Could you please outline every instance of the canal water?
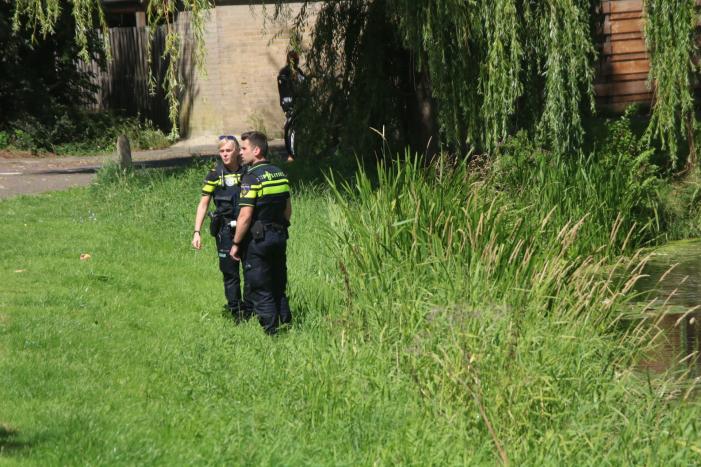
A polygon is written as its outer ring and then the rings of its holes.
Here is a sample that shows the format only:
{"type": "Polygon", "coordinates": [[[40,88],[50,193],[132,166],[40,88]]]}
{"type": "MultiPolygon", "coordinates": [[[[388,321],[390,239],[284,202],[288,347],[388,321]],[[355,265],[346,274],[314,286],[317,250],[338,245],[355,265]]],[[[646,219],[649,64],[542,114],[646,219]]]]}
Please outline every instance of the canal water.
{"type": "Polygon", "coordinates": [[[663,371],[671,367],[689,368],[694,376],[701,374],[701,290],[701,239],[672,242],[654,251],[649,261],[643,270],[644,277],[637,282],[636,290],[641,293],[639,305],[644,303],[648,320],[656,324],[658,332],[653,342],[653,348],[640,365],[655,371],[663,371]]]}

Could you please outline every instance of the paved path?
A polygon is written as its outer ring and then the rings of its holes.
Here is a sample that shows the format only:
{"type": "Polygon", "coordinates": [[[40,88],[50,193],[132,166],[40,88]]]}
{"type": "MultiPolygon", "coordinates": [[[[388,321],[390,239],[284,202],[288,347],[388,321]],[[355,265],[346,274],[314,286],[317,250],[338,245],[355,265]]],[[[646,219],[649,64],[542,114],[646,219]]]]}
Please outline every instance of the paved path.
{"type": "MultiPolygon", "coordinates": [[[[23,194],[32,194],[65,189],[72,187],[89,185],[95,177],[97,170],[106,162],[116,160],[114,155],[70,157],[0,158],[0,199],[23,194]]],[[[132,157],[135,167],[147,168],[156,167],[175,167],[189,164],[193,158],[217,156],[217,145],[189,145],[184,142],[165,149],[133,152],[132,157]]],[[[270,141],[271,152],[279,152],[283,145],[281,140],[270,141]]]]}

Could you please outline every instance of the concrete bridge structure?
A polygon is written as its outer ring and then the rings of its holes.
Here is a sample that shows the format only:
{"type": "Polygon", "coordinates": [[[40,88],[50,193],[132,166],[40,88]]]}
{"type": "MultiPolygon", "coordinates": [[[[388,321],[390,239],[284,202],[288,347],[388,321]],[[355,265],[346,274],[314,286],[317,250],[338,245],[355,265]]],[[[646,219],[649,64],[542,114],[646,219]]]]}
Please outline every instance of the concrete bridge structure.
{"type": "MultiPolygon", "coordinates": [[[[290,29],[285,20],[271,21],[272,5],[251,5],[249,1],[224,1],[216,1],[207,18],[204,33],[206,60],[203,74],[195,70],[193,41],[189,33],[191,26],[189,14],[180,12],[172,24],[186,39],[182,45],[183,58],[179,68],[182,91],[180,95],[180,130],[183,137],[204,141],[222,134],[236,134],[251,129],[263,130],[273,138],[282,136],[284,117],[279,105],[276,77],[280,68],[284,66],[289,43],[290,29]]],[[[97,88],[95,110],[120,109],[129,114],[140,114],[149,118],[161,127],[168,127],[168,106],[161,89],[157,87],[155,95],[149,95],[147,49],[148,31],[145,25],[145,3],[141,0],[102,0],[111,26],[110,39],[113,57],[106,70],[101,70],[96,62],[85,66],[93,72],[97,88]]],[[[166,31],[161,27],[155,34],[152,43],[152,70],[157,79],[161,79],[166,68],[161,57],[166,31]]],[[[296,13],[301,4],[292,2],[284,4],[289,15],[296,13]]]]}

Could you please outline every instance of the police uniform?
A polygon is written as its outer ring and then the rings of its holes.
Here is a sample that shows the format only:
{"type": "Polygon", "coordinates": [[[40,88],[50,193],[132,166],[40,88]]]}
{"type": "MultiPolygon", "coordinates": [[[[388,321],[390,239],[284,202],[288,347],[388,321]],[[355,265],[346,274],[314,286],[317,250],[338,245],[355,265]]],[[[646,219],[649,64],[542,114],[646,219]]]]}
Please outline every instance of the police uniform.
{"type": "Polygon", "coordinates": [[[288,64],[279,71],[277,78],[280,105],[284,112],[287,112],[292,110],[294,106],[294,98],[299,95],[301,86],[307,78],[297,66],[294,70],[288,64]]]}
{"type": "Polygon", "coordinates": [[[270,334],[275,333],[279,324],[291,322],[292,317],[285,292],[287,284],[286,251],[288,221],[283,216],[290,195],[288,178],[282,170],[266,161],[262,161],[248,168],[241,181],[240,207],[248,206],[253,208],[250,228],[243,240],[243,253],[244,275],[250,300],[262,326],[270,334]]]}
{"type": "Polygon", "coordinates": [[[294,123],[295,115],[295,98],[300,94],[300,88],[306,77],[297,66],[294,69],[288,64],[279,71],[277,79],[280,103],[282,109],[286,116],[286,120],[284,126],[284,136],[285,146],[288,154],[294,156],[292,136],[291,134],[294,123]]]}
{"type": "Polygon", "coordinates": [[[242,299],[239,271],[239,262],[233,259],[229,254],[233,240],[234,228],[230,223],[238,217],[241,180],[245,170],[241,166],[237,171],[231,172],[220,162],[215,169],[211,170],[206,176],[202,190],[202,196],[211,196],[214,201],[216,208],[212,216],[212,223],[210,227],[210,233],[215,237],[219,260],[219,268],[223,275],[224,289],[229,309],[234,317],[238,319],[245,319],[251,315],[251,306],[246,293],[242,299]]]}

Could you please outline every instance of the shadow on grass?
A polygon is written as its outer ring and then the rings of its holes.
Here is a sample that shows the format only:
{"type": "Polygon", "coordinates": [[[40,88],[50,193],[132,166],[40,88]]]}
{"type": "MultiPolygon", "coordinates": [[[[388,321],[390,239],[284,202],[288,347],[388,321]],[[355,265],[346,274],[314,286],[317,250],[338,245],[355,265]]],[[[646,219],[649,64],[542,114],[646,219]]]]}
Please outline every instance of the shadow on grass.
{"type": "MultiPolygon", "coordinates": [[[[215,167],[219,156],[208,155],[189,158],[176,158],[151,161],[134,162],[133,169],[123,170],[114,162],[106,164],[97,170],[97,179],[98,185],[109,185],[117,182],[121,183],[125,182],[135,187],[147,185],[158,179],[178,178],[193,169],[201,171],[203,175],[215,167]]],[[[348,179],[352,177],[357,167],[356,159],[344,160],[337,157],[330,157],[314,160],[299,158],[292,163],[284,161],[277,152],[271,151],[270,161],[287,173],[295,191],[301,188],[326,186],[326,175],[333,171],[339,179],[348,179]]],[[[96,168],[90,167],[70,171],[94,172],[96,168]]]]}
{"type": "Polygon", "coordinates": [[[0,457],[19,454],[21,451],[30,447],[31,443],[19,439],[18,431],[4,425],[0,424],[0,457]]]}

